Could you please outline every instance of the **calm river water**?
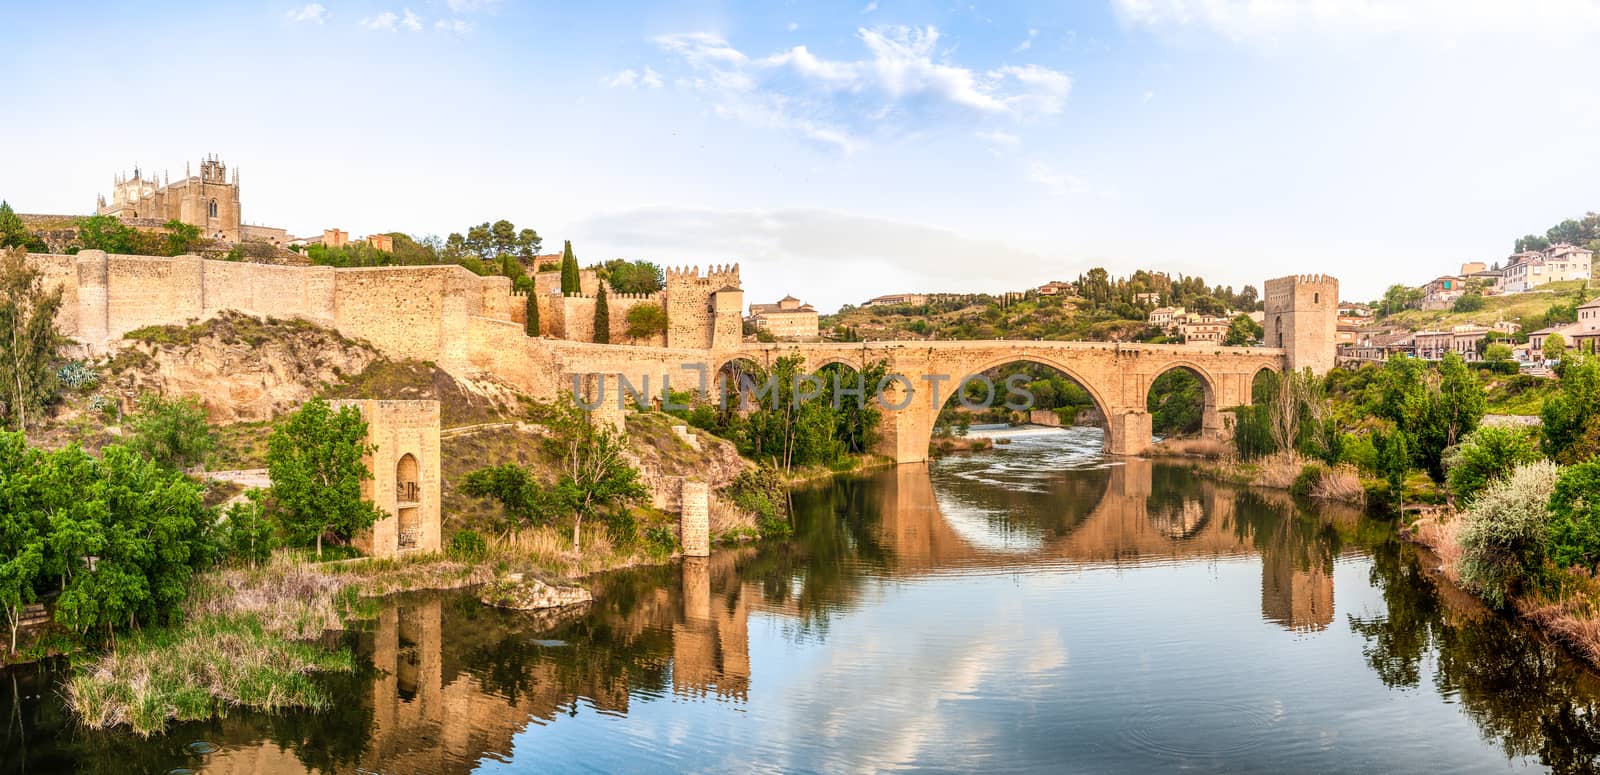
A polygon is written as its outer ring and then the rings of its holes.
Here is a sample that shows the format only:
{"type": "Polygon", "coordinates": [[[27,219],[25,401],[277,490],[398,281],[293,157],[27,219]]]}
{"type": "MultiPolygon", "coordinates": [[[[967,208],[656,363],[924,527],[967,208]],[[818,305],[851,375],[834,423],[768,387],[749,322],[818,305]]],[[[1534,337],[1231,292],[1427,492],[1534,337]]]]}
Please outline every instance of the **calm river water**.
{"type": "Polygon", "coordinates": [[[338,704],[326,713],[265,716],[241,712],[217,722],[180,725],[156,740],[76,730],[57,699],[60,666],[0,672],[0,773],[197,771],[209,773],[372,772],[854,772],[892,770],[1015,772],[1452,772],[1593,769],[1600,754],[1599,682],[1560,651],[1433,584],[1387,522],[1195,479],[1180,467],[1101,458],[1097,430],[1023,432],[993,451],[832,482],[795,493],[797,533],[791,540],[719,552],[707,560],[609,575],[593,581],[598,604],[578,617],[557,621],[486,609],[465,593],[413,595],[387,600],[376,623],[343,637],[371,666],[357,674],[328,679],[338,704]]]}

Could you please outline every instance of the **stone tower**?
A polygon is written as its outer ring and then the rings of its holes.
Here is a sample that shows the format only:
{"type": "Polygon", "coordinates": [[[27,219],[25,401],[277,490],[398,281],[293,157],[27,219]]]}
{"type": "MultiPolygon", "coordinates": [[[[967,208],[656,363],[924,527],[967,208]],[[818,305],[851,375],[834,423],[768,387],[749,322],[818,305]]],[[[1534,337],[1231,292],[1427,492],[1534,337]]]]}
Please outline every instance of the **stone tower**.
{"type": "Polygon", "coordinates": [[[1295,370],[1309,368],[1317,375],[1325,374],[1335,366],[1336,358],[1338,291],[1338,279],[1324,275],[1297,275],[1267,280],[1265,284],[1264,307],[1265,344],[1285,350],[1288,369],[1295,370]]]}

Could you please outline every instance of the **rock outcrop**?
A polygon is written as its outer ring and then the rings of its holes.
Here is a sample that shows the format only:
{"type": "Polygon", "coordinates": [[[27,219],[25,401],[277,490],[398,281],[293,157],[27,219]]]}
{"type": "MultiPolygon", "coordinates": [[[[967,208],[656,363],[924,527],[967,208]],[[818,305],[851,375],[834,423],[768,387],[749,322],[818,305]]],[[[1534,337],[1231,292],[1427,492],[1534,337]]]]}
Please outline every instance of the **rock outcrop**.
{"type": "Polygon", "coordinates": [[[495,607],[520,611],[537,611],[570,607],[590,603],[593,599],[589,591],[578,586],[554,586],[535,579],[525,579],[514,573],[511,577],[486,584],[479,592],[480,602],[495,607]]]}

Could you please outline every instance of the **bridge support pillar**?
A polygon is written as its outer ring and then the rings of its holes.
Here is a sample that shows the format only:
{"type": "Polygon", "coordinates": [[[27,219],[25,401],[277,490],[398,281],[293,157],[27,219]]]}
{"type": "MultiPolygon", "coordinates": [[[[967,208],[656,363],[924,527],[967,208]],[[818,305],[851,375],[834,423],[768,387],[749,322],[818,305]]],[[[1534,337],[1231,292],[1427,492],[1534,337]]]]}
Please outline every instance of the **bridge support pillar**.
{"type": "Polygon", "coordinates": [[[1152,440],[1152,418],[1149,413],[1141,409],[1114,411],[1107,417],[1108,449],[1111,454],[1129,456],[1139,455],[1148,448],[1152,440]]]}

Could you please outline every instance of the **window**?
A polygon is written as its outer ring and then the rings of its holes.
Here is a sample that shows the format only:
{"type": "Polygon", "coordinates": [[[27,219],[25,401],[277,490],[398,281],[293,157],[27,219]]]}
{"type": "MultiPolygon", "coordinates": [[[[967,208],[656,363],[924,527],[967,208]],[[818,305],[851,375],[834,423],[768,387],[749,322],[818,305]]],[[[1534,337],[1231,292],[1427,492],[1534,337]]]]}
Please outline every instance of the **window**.
{"type": "Polygon", "coordinates": [[[1320,303],[1320,293],[1314,293],[1313,298],[1313,303],[1320,303]]]}
{"type": "Polygon", "coordinates": [[[210,199],[208,207],[208,217],[216,218],[218,214],[218,209],[216,199],[210,199]]]}

